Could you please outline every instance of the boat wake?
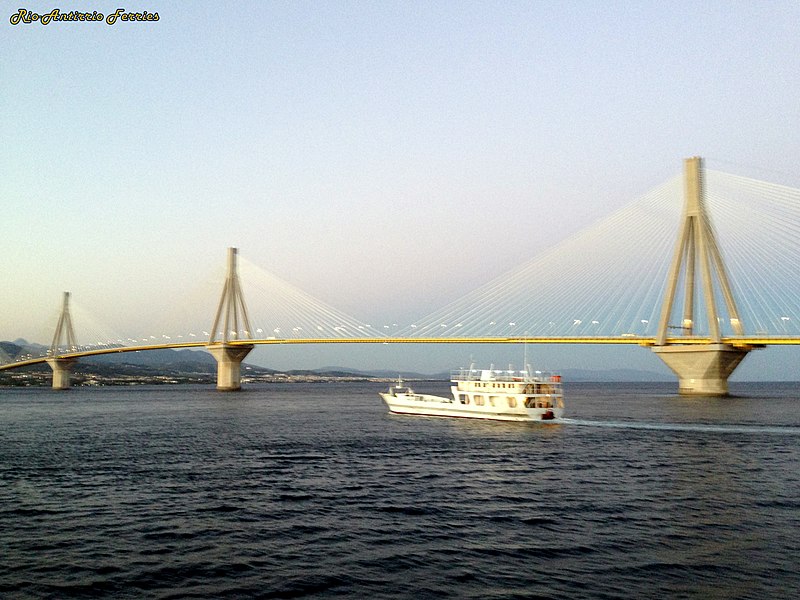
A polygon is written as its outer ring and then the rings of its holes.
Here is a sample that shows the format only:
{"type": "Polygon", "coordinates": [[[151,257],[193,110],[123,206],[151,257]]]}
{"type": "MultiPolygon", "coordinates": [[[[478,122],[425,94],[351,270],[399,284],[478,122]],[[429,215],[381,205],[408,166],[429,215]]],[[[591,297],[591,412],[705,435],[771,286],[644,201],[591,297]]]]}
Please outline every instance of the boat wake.
{"type": "Polygon", "coordinates": [[[672,431],[687,432],[720,433],[751,434],[784,435],[800,436],[800,427],[792,426],[773,426],[751,425],[719,424],[687,423],[665,423],[618,421],[600,421],[566,418],[561,418],[559,422],[566,425],[627,429],[672,431]]]}

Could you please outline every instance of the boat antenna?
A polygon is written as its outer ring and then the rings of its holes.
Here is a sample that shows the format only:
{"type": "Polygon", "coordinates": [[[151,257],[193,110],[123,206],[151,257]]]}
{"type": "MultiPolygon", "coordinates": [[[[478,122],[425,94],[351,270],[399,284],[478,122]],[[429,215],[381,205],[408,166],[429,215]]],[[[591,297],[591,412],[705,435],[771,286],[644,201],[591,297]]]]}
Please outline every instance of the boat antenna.
{"type": "Polygon", "coordinates": [[[525,332],[524,347],[524,356],[523,365],[527,368],[528,368],[527,355],[527,347],[528,331],[525,332]]]}

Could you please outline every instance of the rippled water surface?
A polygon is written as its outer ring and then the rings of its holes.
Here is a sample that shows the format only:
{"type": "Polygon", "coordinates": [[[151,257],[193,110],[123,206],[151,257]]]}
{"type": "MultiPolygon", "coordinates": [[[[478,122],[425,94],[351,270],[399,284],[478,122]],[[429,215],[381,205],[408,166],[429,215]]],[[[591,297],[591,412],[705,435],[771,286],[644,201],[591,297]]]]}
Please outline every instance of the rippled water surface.
{"type": "MultiPolygon", "coordinates": [[[[0,389],[0,596],[16,598],[110,597],[115,598],[319,597],[392,598],[794,598],[800,593],[800,384],[731,385],[736,397],[724,399],[681,399],[674,394],[675,384],[566,384],[568,420],[561,424],[538,425],[389,415],[377,395],[382,384],[254,385],[235,395],[195,386],[52,390],[0,389]]],[[[416,384],[417,391],[447,394],[447,383],[416,384]]]]}

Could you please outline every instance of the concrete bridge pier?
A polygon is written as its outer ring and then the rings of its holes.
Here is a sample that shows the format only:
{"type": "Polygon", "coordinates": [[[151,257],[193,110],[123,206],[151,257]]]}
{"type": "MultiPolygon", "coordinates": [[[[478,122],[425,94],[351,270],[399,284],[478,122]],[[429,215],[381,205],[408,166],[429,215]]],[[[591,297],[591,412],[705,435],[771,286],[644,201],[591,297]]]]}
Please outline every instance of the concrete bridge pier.
{"type": "Polygon", "coordinates": [[[70,388],[70,383],[71,369],[76,360],[68,358],[47,358],[46,361],[53,371],[52,389],[57,390],[65,390],[70,388]]]}
{"type": "Polygon", "coordinates": [[[651,348],[679,378],[679,394],[690,396],[728,396],[728,378],[750,350],[735,347],[727,344],[718,343],[703,345],[672,345],[658,346],[651,348]]]}
{"type": "Polygon", "coordinates": [[[218,365],[217,376],[217,390],[222,391],[237,391],[241,389],[241,362],[254,347],[254,345],[233,345],[222,342],[221,343],[209,344],[206,348],[216,360],[218,365]]]}

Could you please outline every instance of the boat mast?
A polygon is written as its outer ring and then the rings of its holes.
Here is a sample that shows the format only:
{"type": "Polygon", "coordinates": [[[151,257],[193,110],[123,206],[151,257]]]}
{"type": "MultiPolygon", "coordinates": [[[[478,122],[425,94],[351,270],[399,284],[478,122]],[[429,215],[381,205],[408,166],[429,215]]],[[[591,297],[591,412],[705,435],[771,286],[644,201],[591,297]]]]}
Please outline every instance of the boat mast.
{"type": "Polygon", "coordinates": [[[530,365],[528,364],[527,357],[527,343],[528,333],[526,330],[525,334],[524,347],[524,351],[523,368],[528,370],[528,375],[531,375],[530,365]]]}

